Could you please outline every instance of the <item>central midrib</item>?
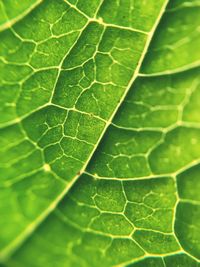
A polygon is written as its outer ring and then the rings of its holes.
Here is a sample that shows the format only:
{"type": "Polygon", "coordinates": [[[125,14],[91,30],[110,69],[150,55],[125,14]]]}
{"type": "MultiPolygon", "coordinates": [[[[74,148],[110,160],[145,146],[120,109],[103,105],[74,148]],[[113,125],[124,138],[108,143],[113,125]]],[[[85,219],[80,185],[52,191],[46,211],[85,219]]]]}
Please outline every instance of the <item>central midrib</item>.
{"type": "MultiPolygon", "coordinates": [[[[124,100],[130,89],[132,84],[138,76],[142,63],[146,54],[151,41],[155,32],[164,13],[166,7],[169,1],[170,0],[166,0],[163,5],[157,18],[151,30],[148,35],[148,37],[145,44],[144,49],[137,66],[131,79],[123,95],[109,119],[106,123],[106,124],[93,150],[82,168],[79,173],[79,174],[72,178],[71,182],[67,184],[67,185],[60,195],[49,205],[47,209],[42,212],[40,216],[38,216],[36,220],[30,224],[28,226],[25,230],[6,247],[1,251],[1,260],[5,261],[6,260],[17,250],[34,231],[45,219],[56,207],[61,200],[67,193],[81,175],[84,172],[88,165],[100,142],[105,134],[106,131],[108,127],[111,123],[120,106],[124,100]]],[[[82,35],[80,34],[79,38],[82,35]]]]}

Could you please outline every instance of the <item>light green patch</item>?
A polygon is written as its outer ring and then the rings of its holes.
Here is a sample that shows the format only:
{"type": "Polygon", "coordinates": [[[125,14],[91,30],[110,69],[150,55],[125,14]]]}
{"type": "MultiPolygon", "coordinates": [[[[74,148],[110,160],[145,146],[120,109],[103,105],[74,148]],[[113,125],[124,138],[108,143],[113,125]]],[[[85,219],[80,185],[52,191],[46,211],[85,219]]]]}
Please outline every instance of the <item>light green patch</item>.
{"type": "Polygon", "coordinates": [[[127,196],[128,203],[125,210],[125,214],[128,219],[138,228],[145,228],[145,229],[161,231],[167,233],[172,232],[173,210],[176,200],[175,193],[175,189],[173,180],[168,178],[158,178],[156,179],[143,180],[133,181],[128,181],[123,183],[126,196],[127,196]]]}
{"type": "Polygon", "coordinates": [[[150,231],[142,230],[138,230],[134,233],[133,237],[144,249],[146,251],[151,254],[162,254],[175,252],[179,250],[180,248],[176,240],[173,235],[174,234],[168,234],[150,231]]]}

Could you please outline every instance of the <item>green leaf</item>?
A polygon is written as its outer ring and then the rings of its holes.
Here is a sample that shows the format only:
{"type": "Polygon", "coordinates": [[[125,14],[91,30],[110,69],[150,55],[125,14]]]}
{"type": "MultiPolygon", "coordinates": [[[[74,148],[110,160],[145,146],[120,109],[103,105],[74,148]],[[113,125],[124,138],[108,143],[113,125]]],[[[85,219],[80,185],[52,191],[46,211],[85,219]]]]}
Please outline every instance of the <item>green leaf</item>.
{"type": "Polygon", "coordinates": [[[200,21],[199,12],[200,4],[199,0],[192,1],[178,0],[171,1],[157,0],[118,1],[112,0],[81,0],[35,1],[1,1],[0,16],[0,177],[1,202],[0,207],[0,260],[6,267],[58,267],[75,266],[79,267],[120,266],[147,267],[198,267],[200,258],[200,201],[199,197],[200,183],[200,127],[199,104],[200,95],[199,76],[199,56],[197,52],[200,45],[199,29],[200,21]]]}
{"type": "Polygon", "coordinates": [[[42,0],[20,0],[22,1],[14,0],[1,0],[0,3],[0,31],[4,30],[10,27],[19,20],[21,19],[34,9],[38,4],[42,2],[42,0]]]}

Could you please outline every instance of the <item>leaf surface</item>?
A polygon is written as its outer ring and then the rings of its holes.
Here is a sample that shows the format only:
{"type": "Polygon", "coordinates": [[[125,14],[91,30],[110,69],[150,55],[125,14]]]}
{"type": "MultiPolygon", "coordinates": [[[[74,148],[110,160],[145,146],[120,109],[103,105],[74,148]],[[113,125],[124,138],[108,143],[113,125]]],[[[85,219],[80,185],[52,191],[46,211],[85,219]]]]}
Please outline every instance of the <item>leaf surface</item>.
{"type": "Polygon", "coordinates": [[[0,239],[1,257],[7,266],[119,266],[179,266],[188,267],[198,266],[200,257],[199,236],[199,178],[200,139],[198,110],[199,106],[199,56],[196,52],[199,46],[199,1],[147,1],[125,1],[120,4],[116,1],[84,1],[71,1],[44,1],[18,22],[1,33],[0,56],[1,78],[0,135],[1,139],[0,162],[2,204],[0,205],[1,221],[0,239]]]}
{"type": "Polygon", "coordinates": [[[42,2],[42,0],[20,0],[22,1],[14,0],[1,0],[0,3],[0,31],[4,30],[8,28],[17,22],[17,21],[21,19],[33,10],[36,6],[42,2]]]}

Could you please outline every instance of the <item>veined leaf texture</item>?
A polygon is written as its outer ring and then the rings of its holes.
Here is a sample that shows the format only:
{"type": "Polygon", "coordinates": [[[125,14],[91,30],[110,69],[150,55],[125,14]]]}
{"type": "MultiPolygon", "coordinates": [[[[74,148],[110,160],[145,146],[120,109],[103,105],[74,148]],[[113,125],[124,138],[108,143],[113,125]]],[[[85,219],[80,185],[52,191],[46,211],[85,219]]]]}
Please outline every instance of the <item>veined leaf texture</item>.
{"type": "Polygon", "coordinates": [[[200,267],[200,84],[199,65],[200,61],[200,0],[4,0],[0,0],[0,261],[3,267],[108,267],[116,266],[131,267],[200,267]]]}

